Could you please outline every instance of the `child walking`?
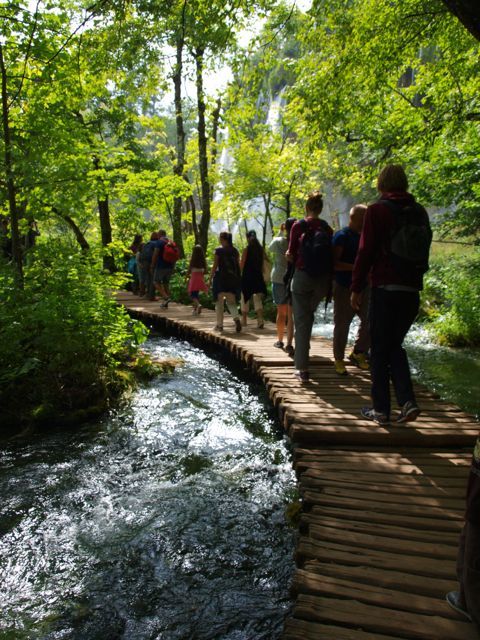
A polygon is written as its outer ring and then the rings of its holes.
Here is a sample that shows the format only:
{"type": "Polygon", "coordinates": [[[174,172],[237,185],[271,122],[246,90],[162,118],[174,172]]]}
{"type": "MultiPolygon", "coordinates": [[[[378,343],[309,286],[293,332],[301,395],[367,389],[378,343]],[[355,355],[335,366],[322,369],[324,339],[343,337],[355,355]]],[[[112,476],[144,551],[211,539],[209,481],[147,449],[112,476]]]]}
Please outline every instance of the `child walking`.
{"type": "Polygon", "coordinates": [[[202,248],[200,245],[196,245],[193,249],[189,265],[187,274],[189,277],[188,288],[188,292],[192,301],[192,315],[200,315],[202,308],[199,298],[200,291],[208,292],[208,288],[205,282],[204,277],[207,267],[205,256],[202,248]]]}

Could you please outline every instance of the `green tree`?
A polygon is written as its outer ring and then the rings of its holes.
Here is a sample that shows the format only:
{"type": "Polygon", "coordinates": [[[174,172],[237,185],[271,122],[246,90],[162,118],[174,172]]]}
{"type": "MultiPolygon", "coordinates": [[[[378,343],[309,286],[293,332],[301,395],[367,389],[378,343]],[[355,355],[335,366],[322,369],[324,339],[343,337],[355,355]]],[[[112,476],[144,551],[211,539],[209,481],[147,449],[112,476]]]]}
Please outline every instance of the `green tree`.
{"type": "Polygon", "coordinates": [[[337,179],[350,188],[369,184],[382,164],[390,159],[406,164],[414,188],[419,190],[427,203],[449,208],[449,217],[455,219],[458,231],[478,234],[479,188],[478,154],[479,150],[480,86],[477,70],[479,45],[439,0],[407,0],[401,3],[382,3],[377,0],[344,2],[315,0],[302,36],[303,54],[298,63],[298,77],[289,107],[291,120],[298,123],[297,129],[316,146],[327,150],[332,164],[340,168],[337,179]],[[457,177],[446,184],[443,179],[457,177]]]}

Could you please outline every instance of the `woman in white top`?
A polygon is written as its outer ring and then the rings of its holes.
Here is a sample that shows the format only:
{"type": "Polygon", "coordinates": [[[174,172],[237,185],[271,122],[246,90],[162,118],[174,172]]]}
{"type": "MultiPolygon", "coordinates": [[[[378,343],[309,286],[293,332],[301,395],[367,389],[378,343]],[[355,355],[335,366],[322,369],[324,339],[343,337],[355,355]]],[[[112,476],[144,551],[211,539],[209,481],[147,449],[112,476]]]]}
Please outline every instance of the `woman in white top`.
{"type": "Polygon", "coordinates": [[[285,255],[288,247],[289,237],[290,230],[296,220],[295,218],[289,218],[281,227],[278,236],[271,241],[269,248],[273,258],[273,265],[271,275],[273,301],[277,306],[276,329],[277,327],[277,341],[274,346],[281,349],[285,348],[288,355],[293,356],[294,352],[293,344],[294,328],[290,291],[285,281],[288,265],[285,255]],[[287,336],[287,345],[285,346],[283,341],[286,328],[287,336]]]}

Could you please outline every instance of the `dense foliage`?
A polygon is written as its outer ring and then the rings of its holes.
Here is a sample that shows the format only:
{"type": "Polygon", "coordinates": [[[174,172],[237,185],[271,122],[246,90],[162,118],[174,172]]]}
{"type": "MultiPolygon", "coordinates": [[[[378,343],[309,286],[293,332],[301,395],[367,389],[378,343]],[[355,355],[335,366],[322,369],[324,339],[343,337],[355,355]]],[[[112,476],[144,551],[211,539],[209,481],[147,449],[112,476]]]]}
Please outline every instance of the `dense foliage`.
{"type": "Polygon", "coordinates": [[[85,416],[90,411],[104,410],[109,398],[122,390],[126,380],[121,368],[134,354],[137,347],[146,337],[146,329],[141,323],[131,320],[123,309],[117,305],[110,292],[121,284],[122,280],[102,273],[94,257],[81,255],[58,238],[53,251],[47,243],[37,247],[31,266],[25,267],[25,285],[23,289],[16,287],[11,268],[2,263],[0,267],[0,292],[3,302],[0,308],[0,400],[3,422],[55,421],[73,413],[85,416]]]}
{"type": "Polygon", "coordinates": [[[479,322],[480,312],[480,253],[478,249],[474,251],[449,253],[441,253],[433,258],[430,273],[426,276],[425,289],[423,296],[423,308],[429,322],[429,326],[432,330],[441,344],[463,347],[476,345],[480,344],[480,326],[479,322]]]}

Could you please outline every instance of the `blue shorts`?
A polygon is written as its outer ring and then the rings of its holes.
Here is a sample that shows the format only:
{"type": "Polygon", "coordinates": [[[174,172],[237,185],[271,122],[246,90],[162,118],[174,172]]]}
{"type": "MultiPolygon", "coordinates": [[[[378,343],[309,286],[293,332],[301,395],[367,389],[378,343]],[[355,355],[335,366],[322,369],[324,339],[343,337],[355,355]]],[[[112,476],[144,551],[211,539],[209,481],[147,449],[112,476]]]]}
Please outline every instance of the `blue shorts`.
{"type": "Polygon", "coordinates": [[[281,283],[272,283],[272,295],[274,304],[279,305],[284,305],[289,303],[287,291],[285,285],[281,283]]]}

